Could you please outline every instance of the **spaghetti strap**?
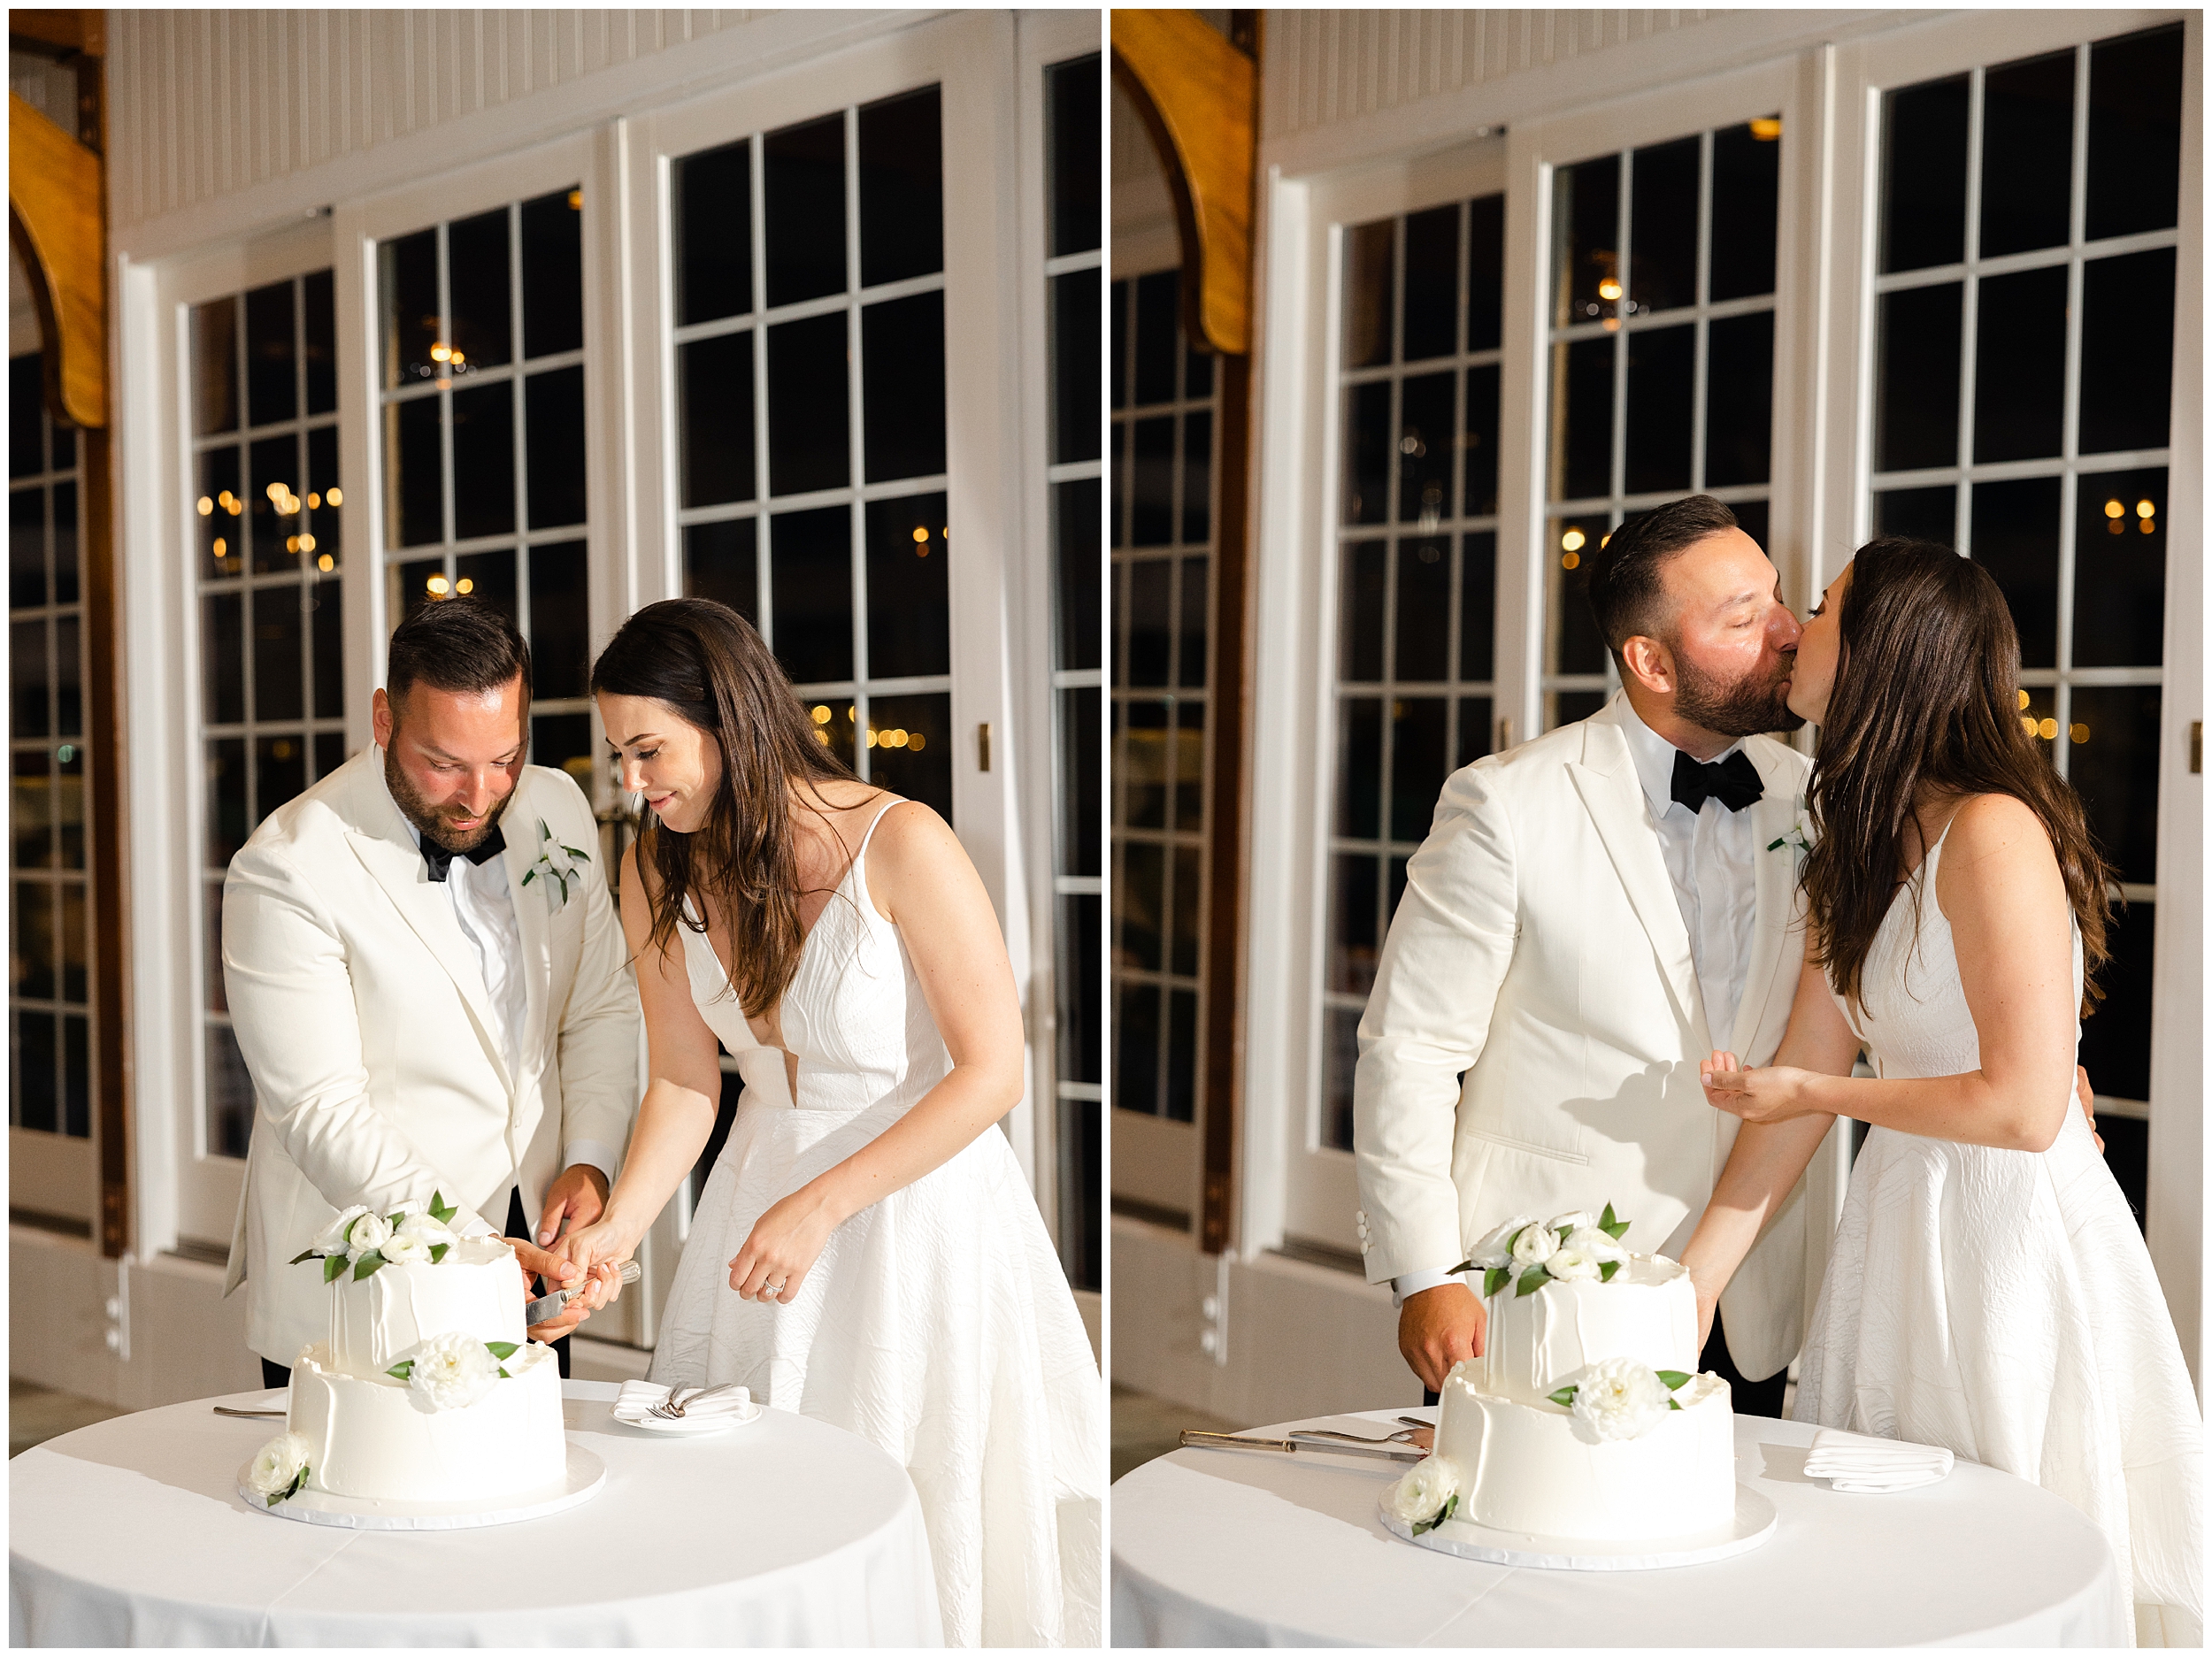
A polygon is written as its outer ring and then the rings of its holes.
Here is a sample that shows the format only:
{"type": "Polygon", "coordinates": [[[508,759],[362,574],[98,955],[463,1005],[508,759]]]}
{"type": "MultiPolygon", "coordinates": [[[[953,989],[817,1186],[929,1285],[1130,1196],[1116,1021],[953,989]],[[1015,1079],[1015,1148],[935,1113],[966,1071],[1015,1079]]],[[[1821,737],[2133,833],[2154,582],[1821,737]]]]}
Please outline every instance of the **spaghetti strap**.
{"type": "Polygon", "coordinates": [[[868,915],[879,922],[884,918],[874,904],[867,887],[864,873],[864,858],[874,832],[885,816],[898,805],[906,802],[903,799],[893,799],[881,807],[872,820],[849,865],[847,878],[852,881],[855,893],[868,915]]]}

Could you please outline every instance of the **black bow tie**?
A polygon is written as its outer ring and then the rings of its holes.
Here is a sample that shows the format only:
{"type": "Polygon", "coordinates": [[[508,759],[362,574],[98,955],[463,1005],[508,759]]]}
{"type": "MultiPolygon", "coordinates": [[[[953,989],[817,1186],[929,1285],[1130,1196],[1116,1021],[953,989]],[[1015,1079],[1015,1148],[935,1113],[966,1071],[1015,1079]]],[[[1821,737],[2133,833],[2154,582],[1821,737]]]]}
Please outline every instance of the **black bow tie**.
{"type": "Polygon", "coordinates": [[[501,829],[495,825],[483,841],[471,851],[457,854],[448,849],[426,834],[421,837],[421,849],[427,866],[429,879],[434,883],[446,883],[450,863],[457,855],[462,856],[473,865],[480,866],[504,851],[505,844],[501,829]]]}
{"type": "Polygon", "coordinates": [[[1730,812],[1740,811],[1763,797],[1763,783],[1755,766],[1740,748],[1721,762],[1708,763],[1697,762],[1688,753],[1677,749],[1670,796],[1696,814],[1708,798],[1717,799],[1730,812]]]}

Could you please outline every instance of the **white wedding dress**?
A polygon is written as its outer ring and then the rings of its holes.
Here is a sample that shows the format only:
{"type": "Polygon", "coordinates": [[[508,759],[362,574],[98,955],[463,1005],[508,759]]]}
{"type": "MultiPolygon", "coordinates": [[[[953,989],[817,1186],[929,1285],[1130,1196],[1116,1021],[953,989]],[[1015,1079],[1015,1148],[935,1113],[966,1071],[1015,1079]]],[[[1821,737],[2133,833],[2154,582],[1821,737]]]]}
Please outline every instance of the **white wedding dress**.
{"type": "MultiPolygon", "coordinates": [[[[2201,1422],[2176,1334],[2141,1235],[2079,1109],[2070,1104],[2056,1143],[2041,1154],[1959,1144],[1872,1126],[1859,1153],[1801,1365],[1793,1418],[1894,1439],[1946,1446],[1962,1458],[2001,1469],[2062,1496],[2104,1530],[2128,1586],[2142,1644],[2201,1644],[2201,1422]]],[[[1887,911],[1864,965],[1862,1012],[1842,1006],[1880,1077],[1922,1078],[1968,1073],[1980,1066],[1978,1040],[1962,986],[1949,925],[1932,895],[1941,840],[1887,911]]],[[[2075,939],[2076,998],[2082,958],[2075,939]]]]}
{"type": "Polygon", "coordinates": [[[880,813],[810,934],[780,1008],[781,1033],[797,1063],[795,1097],[782,1052],[756,1039],[705,935],[680,927],[694,999],[704,1020],[736,1059],[746,1085],[727,1139],[701,1194],[667,1302],[650,1377],[672,1385],[745,1383],[760,1401],[838,1425],[880,1446],[909,1469],[925,1510],[947,1644],[1098,1645],[1103,1417],[1099,1372],[1063,1270],[1006,1136],[994,1126],[941,1167],[841,1224],[788,1306],[742,1300],[728,1285],[728,1266],[763,1211],[880,1134],[948,1073],[951,1064],[899,933],[868,899],[864,856],[880,813]]]}

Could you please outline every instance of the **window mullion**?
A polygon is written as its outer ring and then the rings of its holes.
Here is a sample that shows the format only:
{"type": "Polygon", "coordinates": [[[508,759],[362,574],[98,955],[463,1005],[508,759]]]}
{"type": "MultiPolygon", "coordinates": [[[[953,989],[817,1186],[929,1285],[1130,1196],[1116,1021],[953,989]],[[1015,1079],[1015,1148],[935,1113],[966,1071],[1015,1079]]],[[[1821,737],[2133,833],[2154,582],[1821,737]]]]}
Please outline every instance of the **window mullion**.
{"type": "MultiPolygon", "coordinates": [[[[769,510],[771,499],[767,380],[768,330],[761,319],[766,309],[764,134],[755,134],[748,140],[750,286],[755,338],[752,395],[754,400],[755,499],[758,505],[756,562],[760,634],[772,650],[775,644],[772,569],[773,518],[769,510]]],[[[857,748],[860,739],[856,729],[854,739],[857,748]]]]}

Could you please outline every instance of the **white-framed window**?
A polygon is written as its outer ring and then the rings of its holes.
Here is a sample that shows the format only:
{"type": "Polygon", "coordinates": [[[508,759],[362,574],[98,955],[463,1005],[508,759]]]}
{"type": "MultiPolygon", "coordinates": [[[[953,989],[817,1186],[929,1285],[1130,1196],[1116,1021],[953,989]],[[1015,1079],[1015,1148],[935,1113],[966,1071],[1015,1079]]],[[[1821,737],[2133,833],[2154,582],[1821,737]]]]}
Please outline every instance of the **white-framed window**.
{"type": "Polygon", "coordinates": [[[12,1208],[88,1235],[97,1208],[92,1069],[96,1053],[90,991],[94,940],[88,832],[92,807],[85,742],[78,433],[44,406],[42,353],[34,350],[10,359],[10,725],[11,748],[9,1109],[12,1208]]]}
{"type": "Polygon", "coordinates": [[[1113,893],[1114,1195],[1124,1209],[1166,1224],[1191,1227],[1198,1212],[1207,957],[1207,847],[1211,818],[1210,725],[1219,378],[1214,357],[1187,339],[1181,317],[1179,267],[1118,272],[1110,290],[1109,402],[1112,464],[1110,519],[1113,893]]]}

